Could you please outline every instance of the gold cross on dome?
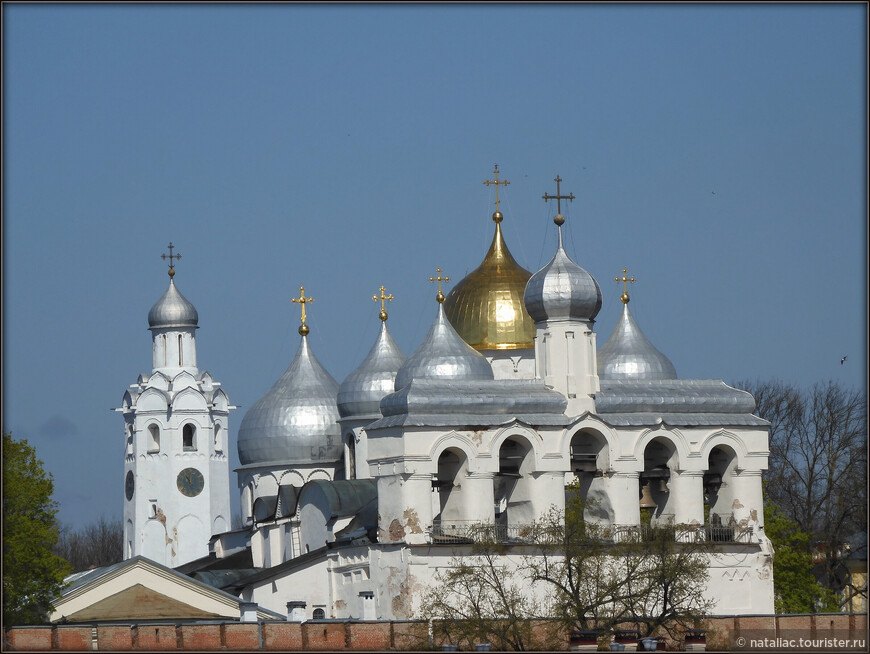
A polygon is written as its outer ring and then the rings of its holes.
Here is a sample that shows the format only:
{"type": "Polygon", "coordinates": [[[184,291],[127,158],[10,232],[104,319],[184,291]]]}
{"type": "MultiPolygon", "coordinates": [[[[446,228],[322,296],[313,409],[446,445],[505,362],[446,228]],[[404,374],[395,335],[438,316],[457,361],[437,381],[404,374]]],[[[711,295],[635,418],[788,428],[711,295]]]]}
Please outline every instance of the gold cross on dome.
{"type": "Polygon", "coordinates": [[[438,282],[438,292],[436,296],[437,302],[442,303],[445,301],[445,297],[443,294],[441,287],[441,283],[444,282],[449,281],[450,278],[446,276],[442,277],[442,270],[439,266],[436,270],[437,274],[438,273],[437,277],[429,277],[429,282],[438,282]]]}
{"type": "Polygon", "coordinates": [[[498,189],[499,185],[507,186],[511,183],[507,180],[499,180],[498,178],[499,172],[497,163],[496,165],[495,163],[493,172],[496,180],[486,180],[482,183],[487,186],[491,185],[495,185],[496,198],[495,203],[496,207],[496,211],[498,211],[500,202],[498,194],[498,189]]]}
{"type": "Polygon", "coordinates": [[[379,315],[381,321],[387,321],[387,313],[385,309],[385,301],[391,301],[395,298],[392,294],[388,295],[385,294],[385,287],[381,284],[380,289],[380,296],[376,295],[372,296],[372,300],[381,302],[381,309],[379,315]]]}
{"type": "Polygon", "coordinates": [[[557,199],[557,214],[561,215],[561,199],[572,201],[575,197],[572,192],[568,196],[560,194],[560,184],[562,180],[557,173],[557,177],[553,179],[557,185],[557,194],[552,196],[546,193],[541,197],[546,201],[553,199],[557,199]]]}
{"type": "Polygon", "coordinates": [[[301,325],[299,329],[300,334],[305,335],[307,334],[309,330],[306,324],[306,312],[305,305],[316,300],[312,297],[305,297],[304,292],[304,286],[300,286],[300,298],[291,298],[292,303],[299,303],[301,306],[301,325]]]}
{"type": "Polygon", "coordinates": [[[180,260],[181,256],[180,254],[173,254],[173,245],[171,241],[168,247],[169,251],[168,255],[164,253],[161,256],[162,259],[169,259],[169,276],[172,277],[174,276],[174,264],[173,259],[177,259],[180,260]]]}
{"type": "Polygon", "coordinates": [[[627,292],[627,285],[629,282],[633,283],[637,281],[633,275],[630,279],[627,276],[627,269],[623,267],[622,273],[622,277],[617,277],[613,280],[617,282],[622,282],[624,287],[623,292],[621,299],[623,303],[628,303],[629,299],[629,296],[627,292]]]}

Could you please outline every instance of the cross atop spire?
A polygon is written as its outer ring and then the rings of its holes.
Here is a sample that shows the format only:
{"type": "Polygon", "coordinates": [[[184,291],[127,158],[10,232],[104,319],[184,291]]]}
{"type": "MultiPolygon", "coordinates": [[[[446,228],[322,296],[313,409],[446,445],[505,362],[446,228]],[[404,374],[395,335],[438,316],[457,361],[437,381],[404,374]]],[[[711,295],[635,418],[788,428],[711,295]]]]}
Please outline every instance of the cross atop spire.
{"type": "Polygon", "coordinates": [[[493,220],[497,223],[501,222],[502,218],[502,215],[499,210],[500,201],[498,194],[498,189],[499,185],[507,186],[511,183],[507,180],[499,180],[498,178],[499,172],[497,163],[496,165],[495,163],[493,172],[496,180],[486,180],[482,183],[487,186],[491,185],[495,185],[496,197],[495,203],[496,207],[496,210],[493,215],[493,220]]]}
{"type": "Polygon", "coordinates": [[[381,302],[381,308],[379,313],[379,317],[381,321],[386,321],[388,316],[385,307],[385,301],[391,301],[395,298],[392,294],[388,295],[385,294],[385,287],[381,284],[380,289],[380,296],[376,295],[372,296],[372,300],[381,302]]]}
{"type": "Polygon", "coordinates": [[[637,281],[633,275],[630,279],[627,276],[627,269],[623,267],[622,273],[622,277],[617,277],[613,280],[617,282],[622,282],[624,287],[623,292],[620,299],[623,303],[627,304],[630,299],[627,290],[627,285],[629,282],[633,283],[637,281]]]}
{"type": "Polygon", "coordinates": [[[316,300],[312,297],[305,297],[304,292],[304,286],[300,286],[300,298],[291,298],[291,302],[301,304],[301,325],[298,330],[301,336],[306,336],[310,331],[306,323],[306,312],[305,305],[316,300]]]}
{"type": "Polygon", "coordinates": [[[554,218],[554,222],[560,227],[564,222],[564,218],[561,213],[561,199],[565,199],[571,201],[575,198],[573,192],[568,195],[561,195],[560,188],[561,179],[557,173],[557,176],[554,180],[557,186],[557,191],[556,195],[550,195],[546,193],[541,197],[546,201],[553,199],[557,199],[557,214],[554,218]]]}
{"type": "Polygon", "coordinates": [[[442,277],[442,270],[439,266],[436,270],[437,274],[437,277],[429,277],[429,282],[438,282],[438,292],[436,296],[437,303],[443,303],[446,299],[442,291],[441,287],[441,283],[444,282],[449,281],[450,278],[446,276],[442,277]]]}
{"type": "Polygon", "coordinates": [[[164,253],[161,256],[162,259],[169,259],[169,271],[168,273],[171,279],[175,273],[174,268],[174,264],[173,259],[177,259],[180,260],[181,256],[180,254],[173,254],[173,249],[174,247],[172,241],[168,246],[169,251],[168,255],[164,253]]]}

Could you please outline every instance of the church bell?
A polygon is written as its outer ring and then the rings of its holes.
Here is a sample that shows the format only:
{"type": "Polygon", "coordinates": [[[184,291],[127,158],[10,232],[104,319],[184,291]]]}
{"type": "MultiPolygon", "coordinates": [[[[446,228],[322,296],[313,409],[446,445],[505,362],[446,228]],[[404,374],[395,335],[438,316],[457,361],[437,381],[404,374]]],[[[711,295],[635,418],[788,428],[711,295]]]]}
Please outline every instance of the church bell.
{"type": "Polygon", "coordinates": [[[656,508],[657,506],[651,495],[650,482],[648,481],[642,485],[641,494],[639,505],[639,509],[647,509],[656,508]]]}

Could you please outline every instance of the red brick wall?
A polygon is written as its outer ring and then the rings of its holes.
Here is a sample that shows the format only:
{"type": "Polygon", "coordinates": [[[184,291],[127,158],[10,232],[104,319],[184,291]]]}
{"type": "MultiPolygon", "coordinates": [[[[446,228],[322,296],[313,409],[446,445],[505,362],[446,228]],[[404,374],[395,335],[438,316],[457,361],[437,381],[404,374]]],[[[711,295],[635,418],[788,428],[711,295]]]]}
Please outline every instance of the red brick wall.
{"type": "MultiPolygon", "coordinates": [[[[258,650],[262,639],[262,650],[355,650],[360,651],[424,649],[428,644],[428,624],[424,621],[388,622],[312,622],[302,623],[285,622],[192,624],[178,626],[174,624],[142,625],[102,625],[97,627],[97,642],[99,650],[167,650],[210,651],[224,649],[240,651],[258,650]]],[[[708,649],[728,648],[733,635],[741,631],[770,630],[772,634],[789,630],[807,630],[821,637],[832,630],[840,632],[857,631],[856,636],[867,630],[867,615],[825,614],[790,616],[742,616],[707,618],[700,627],[706,628],[708,649]]],[[[57,626],[6,628],[5,644],[18,650],[42,651],[53,650],[82,651],[92,649],[92,626],[65,625],[57,626]]],[[[534,624],[536,635],[542,636],[553,626],[548,623],[534,624]]],[[[568,638],[559,638],[554,645],[567,650],[568,638]]]]}
{"type": "Polygon", "coordinates": [[[102,650],[129,650],[133,648],[133,635],[132,630],[129,625],[119,625],[115,626],[97,626],[98,649],[102,650]]]}
{"type": "Polygon", "coordinates": [[[310,650],[343,650],[347,648],[345,628],[345,623],[330,623],[307,622],[302,624],[303,644],[303,649],[310,650]]]}
{"type": "Polygon", "coordinates": [[[52,644],[52,649],[69,650],[92,650],[92,627],[67,626],[59,627],[55,628],[54,640],[52,644]]]}
{"type": "Polygon", "coordinates": [[[221,625],[217,624],[210,624],[206,625],[185,625],[181,627],[182,641],[182,648],[186,650],[212,650],[221,649],[222,644],[221,639],[221,625]]]}
{"type": "Polygon", "coordinates": [[[134,649],[145,650],[169,650],[178,648],[176,629],[175,625],[171,624],[164,624],[160,625],[142,625],[135,628],[133,636],[134,649]]]}
{"type": "Polygon", "coordinates": [[[18,650],[50,650],[52,647],[52,631],[51,627],[32,628],[16,627],[7,629],[6,638],[9,644],[14,648],[18,650]]]}
{"type": "Polygon", "coordinates": [[[287,622],[285,623],[265,623],[262,625],[263,633],[263,648],[271,650],[299,650],[303,649],[302,633],[302,623],[287,622]]]}
{"type": "Polygon", "coordinates": [[[226,648],[238,650],[255,649],[259,649],[259,625],[251,623],[227,623],[221,626],[224,628],[224,639],[226,648]]]}
{"type": "Polygon", "coordinates": [[[404,650],[425,649],[424,644],[428,643],[428,625],[426,622],[417,621],[413,622],[392,622],[392,636],[393,648],[399,650],[404,650]]]}
{"type": "Polygon", "coordinates": [[[391,624],[388,622],[364,622],[360,623],[347,623],[346,627],[347,631],[347,642],[351,645],[354,650],[379,650],[390,649],[391,639],[391,624]]]}

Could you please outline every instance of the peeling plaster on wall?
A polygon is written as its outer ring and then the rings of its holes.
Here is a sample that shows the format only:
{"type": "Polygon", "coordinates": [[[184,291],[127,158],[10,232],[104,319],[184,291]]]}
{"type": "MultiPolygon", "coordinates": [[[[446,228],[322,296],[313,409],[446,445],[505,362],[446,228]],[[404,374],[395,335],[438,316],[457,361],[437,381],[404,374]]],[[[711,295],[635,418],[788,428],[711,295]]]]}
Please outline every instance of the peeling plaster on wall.
{"type": "Polygon", "coordinates": [[[389,527],[389,537],[390,541],[396,542],[404,539],[406,533],[404,528],[398,519],[393,519],[389,527]]]}
{"type": "Polygon", "coordinates": [[[391,607],[394,617],[401,619],[410,619],[412,611],[412,601],[413,595],[412,590],[415,585],[412,577],[399,568],[390,567],[388,575],[388,583],[392,597],[391,607]]]}
{"type": "Polygon", "coordinates": [[[419,517],[416,510],[409,508],[404,511],[403,516],[408,532],[414,534],[422,534],[423,532],[420,526],[419,517]]]}

